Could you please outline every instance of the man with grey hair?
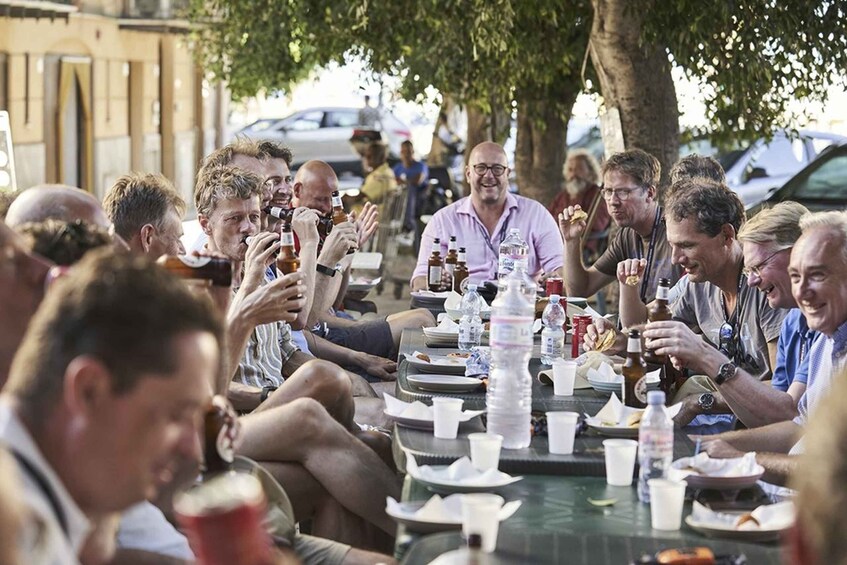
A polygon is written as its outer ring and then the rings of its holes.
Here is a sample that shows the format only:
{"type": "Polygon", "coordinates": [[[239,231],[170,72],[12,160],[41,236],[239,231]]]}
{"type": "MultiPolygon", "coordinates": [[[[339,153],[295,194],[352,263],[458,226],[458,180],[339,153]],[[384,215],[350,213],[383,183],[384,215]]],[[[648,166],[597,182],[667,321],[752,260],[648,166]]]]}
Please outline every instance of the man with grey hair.
{"type": "Polygon", "coordinates": [[[766,481],[783,484],[796,461],[789,455],[803,452],[801,437],[809,417],[829,394],[835,376],[847,366],[847,287],[844,283],[847,278],[847,213],[839,211],[828,211],[805,215],[800,222],[802,233],[792,251],[788,269],[793,295],[810,328],[819,332],[809,351],[809,374],[807,388],[798,405],[798,415],[794,420],[777,423],[759,428],[703,437],[704,449],[713,457],[735,457],[749,451],[757,451],[756,460],[766,468],[766,481]]]}
{"type": "Polygon", "coordinates": [[[718,161],[710,156],[705,156],[697,154],[690,154],[679,159],[672,167],[670,173],[670,178],[672,186],[681,180],[695,178],[707,178],[719,183],[726,184],[726,178],[724,169],[718,161]]]}
{"type": "Polygon", "coordinates": [[[35,186],[20,193],[10,206],[6,216],[6,224],[12,228],[20,224],[30,222],[40,222],[46,219],[61,219],[65,221],[73,221],[77,219],[103,227],[110,227],[111,223],[102,208],[99,202],[93,195],[78,188],[66,185],[51,184],[35,186]]]}
{"type": "Polygon", "coordinates": [[[574,149],[568,151],[563,170],[564,181],[562,189],[548,208],[555,219],[569,206],[578,206],[588,214],[594,213],[593,218],[587,218],[591,223],[583,236],[585,250],[594,253],[598,247],[598,235],[606,231],[609,227],[611,220],[600,190],[599,184],[601,180],[600,167],[593,155],[584,149],[574,149]]]}
{"type": "Polygon", "coordinates": [[[185,203],[167,178],[157,173],[132,173],[120,177],[105,196],[103,206],[106,213],[115,226],[115,230],[129,245],[132,252],[148,254],[155,259],[163,254],[172,255],[184,254],[185,250],[180,239],[183,233],[182,218],[185,212],[185,203]]]}

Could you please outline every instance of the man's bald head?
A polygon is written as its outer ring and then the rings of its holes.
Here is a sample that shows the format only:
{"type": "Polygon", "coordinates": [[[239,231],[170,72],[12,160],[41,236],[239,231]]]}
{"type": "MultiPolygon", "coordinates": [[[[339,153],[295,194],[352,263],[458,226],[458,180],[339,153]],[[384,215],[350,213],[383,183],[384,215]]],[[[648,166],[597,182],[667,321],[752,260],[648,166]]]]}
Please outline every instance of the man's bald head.
{"type": "Polygon", "coordinates": [[[294,193],[292,203],[293,207],[307,207],[315,210],[322,214],[327,214],[332,210],[331,197],[332,193],[338,190],[338,179],[333,169],[326,162],[313,160],[305,163],[299,168],[295,176],[293,189],[294,193]]]}
{"type": "Polygon", "coordinates": [[[91,194],[75,187],[55,184],[57,185],[39,185],[21,192],[9,208],[6,218],[7,225],[14,227],[27,222],[42,222],[48,219],[53,219],[68,222],[79,220],[95,225],[106,228],[110,227],[111,223],[105,213],[99,201],[91,194]]]}

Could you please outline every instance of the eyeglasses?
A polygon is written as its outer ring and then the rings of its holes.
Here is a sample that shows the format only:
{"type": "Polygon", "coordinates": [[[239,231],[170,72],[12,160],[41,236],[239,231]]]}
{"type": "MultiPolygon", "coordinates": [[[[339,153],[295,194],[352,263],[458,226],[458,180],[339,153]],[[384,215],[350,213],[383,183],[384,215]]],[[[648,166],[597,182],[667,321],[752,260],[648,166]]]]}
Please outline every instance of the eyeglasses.
{"type": "Polygon", "coordinates": [[[480,176],[483,176],[490,170],[495,177],[499,177],[503,175],[507,169],[507,167],[500,164],[489,165],[481,163],[472,166],[475,173],[480,176]]]}
{"type": "Polygon", "coordinates": [[[771,254],[757,265],[749,267],[745,267],[741,270],[743,274],[748,277],[752,274],[754,274],[758,277],[762,276],[761,275],[761,271],[772,258],[779,253],[785,249],[780,249],[771,254]]]}
{"type": "Polygon", "coordinates": [[[641,189],[644,187],[634,187],[630,188],[619,188],[615,189],[609,188],[604,188],[600,191],[605,200],[610,200],[615,197],[622,201],[628,200],[633,192],[641,189]]]}

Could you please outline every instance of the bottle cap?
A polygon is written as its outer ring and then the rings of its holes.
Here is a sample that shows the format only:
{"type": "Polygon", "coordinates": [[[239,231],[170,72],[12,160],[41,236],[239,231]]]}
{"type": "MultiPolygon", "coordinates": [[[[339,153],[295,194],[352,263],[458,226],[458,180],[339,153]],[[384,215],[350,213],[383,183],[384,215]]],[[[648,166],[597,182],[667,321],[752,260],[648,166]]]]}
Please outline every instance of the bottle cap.
{"type": "Polygon", "coordinates": [[[476,533],[468,534],[467,541],[467,545],[469,548],[480,549],[482,546],[482,538],[480,534],[476,533]]]}
{"type": "Polygon", "coordinates": [[[467,290],[475,291],[479,288],[478,287],[477,283],[468,283],[467,286],[467,290]]]}
{"type": "Polygon", "coordinates": [[[556,294],[552,294],[549,298],[550,303],[556,304],[560,302],[560,295],[556,294]]]}
{"type": "Polygon", "coordinates": [[[665,401],[665,393],[662,391],[648,391],[647,396],[647,400],[649,405],[664,405],[665,401]]]}

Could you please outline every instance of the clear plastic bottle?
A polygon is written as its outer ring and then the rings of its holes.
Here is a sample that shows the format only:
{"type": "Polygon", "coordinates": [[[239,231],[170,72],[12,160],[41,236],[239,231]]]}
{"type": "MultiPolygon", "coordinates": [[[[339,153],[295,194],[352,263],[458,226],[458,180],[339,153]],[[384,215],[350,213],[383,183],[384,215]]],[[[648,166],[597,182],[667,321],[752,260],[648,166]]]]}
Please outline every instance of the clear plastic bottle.
{"type": "Polygon", "coordinates": [[[498,275],[498,280],[503,281],[512,271],[517,264],[522,264],[525,271],[528,269],[528,244],[521,236],[520,229],[516,228],[511,228],[508,235],[501,244],[499,250],[498,275]]]}
{"type": "Polygon", "coordinates": [[[474,347],[480,345],[483,324],[480,315],[483,300],[477,291],[477,284],[473,283],[468,283],[466,291],[462,298],[461,307],[462,316],[459,323],[458,348],[463,351],[469,351],[474,347]]]}
{"type": "Polygon", "coordinates": [[[499,292],[492,305],[490,342],[492,362],[487,393],[488,432],[503,435],[503,449],[518,449],[530,446],[530,427],[532,379],[528,367],[532,351],[532,327],[534,315],[534,307],[520,291],[520,280],[516,277],[509,277],[505,291],[499,292]]]}
{"type": "Polygon", "coordinates": [[[648,480],[655,478],[666,478],[673,459],[673,445],[674,437],[673,422],[664,405],[665,401],[665,394],[661,391],[649,391],[647,397],[648,405],[640,423],[638,452],[639,464],[638,496],[641,501],[649,504],[650,498],[648,480]]]}
{"type": "Polygon", "coordinates": [[[542,321],[544,328],[541,333],[541,363],[545,365],[551,365],[554,359],[562,358],[564,349],[564,343],[565,335],[563,327],[566,319],[565,311],[560,302],[560,297],[557,293],[549,297],[549,301],[542,314],[542,321]]]}

